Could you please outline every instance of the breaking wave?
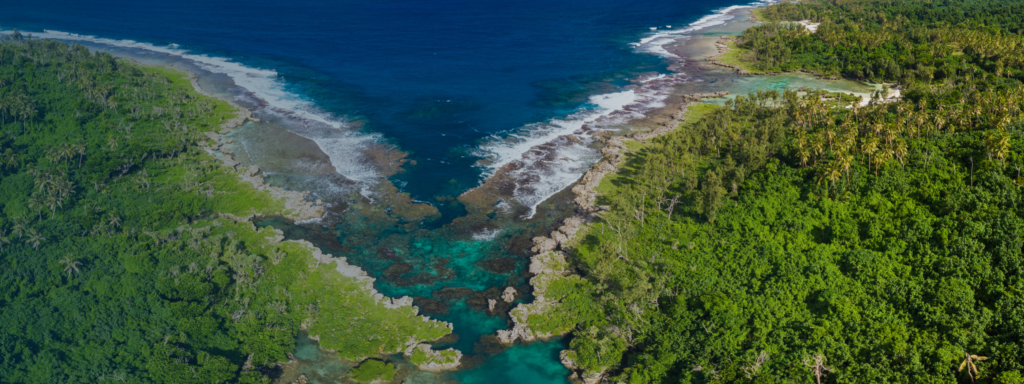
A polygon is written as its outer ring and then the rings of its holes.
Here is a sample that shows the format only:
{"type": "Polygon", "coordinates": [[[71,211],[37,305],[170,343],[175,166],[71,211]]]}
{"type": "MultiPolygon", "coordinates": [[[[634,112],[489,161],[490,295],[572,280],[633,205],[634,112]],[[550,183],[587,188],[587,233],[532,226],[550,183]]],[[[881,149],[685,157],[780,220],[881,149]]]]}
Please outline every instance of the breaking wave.
{"type": "Polygon", "coordinates": [[[634,85],[624,91],[591,96],[588,103],[567,117],[529,125],[512,132],[492,136],[478,148],[477,155],[485,159],[478,164],[485,168],[485,176],[490,177],[500,171],[515,181],[514,200],[530,209],[526,217],[532,217],[540,203],[577,181],[601,156],[591,145],[597,140],[596,134],[613,129],[631,120],[644,118],[648,112],[665,106],[664,101],[670,94],[674,86],[695,80],[683,73],[657,75],[634,80],[634,85]]]}
{"type": "Polygon", "coordinates": [[[779,0],[766,0],[751,3],[746,5],[739,5],[722,8],[691,23],[685,27],[677,29],[671,29],[671,25],[666,27],[670,29],[658,31],[656,26],[650,29],[655,32],[643,38],[638,42],[631,44],[639,51],[673,59],[679,59],[678,55],[668,52],[663,45],[671,44],[681,37],[702,29],[722,24],[734,18],[732,12],[741,9],[745,9],[764,6],[776,3],[779,0]]]}
{"type": "Polygon", "coordinates": [[[270,113],[285,119],[290,130],[315,142],[329,158],[337,173],[352,181],[365,185],[372,183],[381,176],[365,154],[372,145],[381,143],[379,135],[363,133],[350,128],[345,122],[319,109],[307,99],[287,89],[287,85],[273,69],[253,68],[226,58],[193,53],[174,44],[163,46],[130,40],[118,40],[45,29],[42,33],[32,33],[35,37],[67,41],[87,42],[122,48],[136,49],[165,54],[190,61],[205,71],[229,76],[237,86],[245,90],[260,106],[257,112],[270,113]]]}

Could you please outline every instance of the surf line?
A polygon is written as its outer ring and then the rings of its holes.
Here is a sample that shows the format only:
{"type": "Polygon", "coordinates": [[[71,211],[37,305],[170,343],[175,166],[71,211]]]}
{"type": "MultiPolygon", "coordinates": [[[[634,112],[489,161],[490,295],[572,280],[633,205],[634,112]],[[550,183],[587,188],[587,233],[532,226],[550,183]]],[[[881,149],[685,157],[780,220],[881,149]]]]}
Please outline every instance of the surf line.
{"type": "Polygon", "coordinates": [[[675,86],[702,80],[688,75],[680,70],[685,59],[666,50],[665,46],[686,38],[695,32],[725,23],[734,18],[736,11],[774,4],[776,0],[768,0],[721,8],[681,28],[661,30],[654,26],[652,33],[631,44],[638,53],[659,55],[670,62],[668,69],[673,72],[632,79],[629,89],[617,92],[594,95],[573,114],[544,122],[530,124],[514,130],[491,135],[473,153],[482,159],[477,164],[483,171],[482,189],[490,179],[500,178],[509,180],[515,185],[511,196],[503,197],[502,203],[512,199],[528,210],[522,217],[531,219],[542,202],[575,183],[601,158],[599,151],[593,147],[602,132],[614,131],[629,122],[647,117],[650,112],[666,107],[665,100],[672,94],[675,86]]]}
{"type": "Polygon", "coordinates": [[[112,39],[45,29],[41,32],[32,32],[33,37],[63,41],[85,43],[124,49],[148,51],[187,61],[208,72],[227,76],[243,91],[241,96],[235,96],[236,100],[248,95],[256,100],[259,106],[255,112],[274,114],[288,123],[282,124],[291,131],[316,143],[322,152],[327,155],[336,172],[347,179],[359,185],[364,194],[382,176],[374,167],[367,155],[370,148],[383,142],[381,135],[357,131],[344,121],[320,109],[310,100],[288,89],[288,84],[280,78],[276,70],[250,67],[228,58],[194,53],[175,44],[164,46],[124,39],[112,39]]]}

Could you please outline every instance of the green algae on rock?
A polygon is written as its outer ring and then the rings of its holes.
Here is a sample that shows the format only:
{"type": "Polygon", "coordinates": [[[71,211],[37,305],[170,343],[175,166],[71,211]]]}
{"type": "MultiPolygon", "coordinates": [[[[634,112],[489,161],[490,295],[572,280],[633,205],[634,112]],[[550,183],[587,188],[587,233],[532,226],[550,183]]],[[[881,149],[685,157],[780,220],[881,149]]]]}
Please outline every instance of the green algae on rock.
{"type": "Polygon", "coordinates": [[[453,348],[449,348],[445,350],[433,350],[429,344],[420,344],[416,345],[410,345],[405,351],[405,356],[409,357],[409,360],[419,368],[428,371],[441,371],[457,369],[460,366],[462,357],[462,352],[453,348]]]}
{"type": "Polygon", "coordinates": [[[353,369],[348,374],[356,381],[362,383],[386,383],[394,380],[396,369],[394,364],[374,359],[368,359],[353,369]]]}

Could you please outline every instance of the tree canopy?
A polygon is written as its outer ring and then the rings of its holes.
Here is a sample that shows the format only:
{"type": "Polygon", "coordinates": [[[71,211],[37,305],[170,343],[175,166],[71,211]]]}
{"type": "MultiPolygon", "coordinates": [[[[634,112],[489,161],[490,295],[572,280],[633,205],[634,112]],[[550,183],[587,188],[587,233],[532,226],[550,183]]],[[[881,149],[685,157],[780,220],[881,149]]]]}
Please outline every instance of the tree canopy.
{"type": "Polygon", "coordinates": [[[765,23],[747,30],[738,41],[753,52],[747,58],[766,69],[808,69],[827,75],[830,66],[843,76],[900,81],[903,98],[893,101],[876,99],[864,107],[827,92],[759,91],[724,104],[691,106],[688,119],[677,129],[633,149],[618,174],[604,181],[599,202],[610,207],[587,230],[569,256],[579,275],[553,281],[544,295],[559,298],[551,313],[531,315],[530,323],[575,330],[566,358],[588,374],[603,373],[614,381],[637,383],[664,382],[962,382],[1019,383],[1022,379],[1024,223],[1021,168],[1024,94],[1019,48],[1019,13],[1006,14],[1024,3],[957,1],[927,2],[850,0],[785,3],[769,6],[763,14],[776,21],[808,19],[822,23],[815,34],[794,23],[765,23]]]}

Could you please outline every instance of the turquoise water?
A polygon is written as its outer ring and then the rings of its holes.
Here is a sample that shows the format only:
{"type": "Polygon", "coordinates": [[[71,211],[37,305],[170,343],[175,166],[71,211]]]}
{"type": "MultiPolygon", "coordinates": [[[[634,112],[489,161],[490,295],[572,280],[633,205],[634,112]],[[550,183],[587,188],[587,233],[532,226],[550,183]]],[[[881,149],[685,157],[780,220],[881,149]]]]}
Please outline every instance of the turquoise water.
{"type": "MultiPolygon", "coordinates": [[[[461,383],[467,384],[512,382],[517,383],[544,383],[567,377],[571,372],[559,364],[551,364],[558,361],[560,350],[567,348],[567,339],[560,338],[545,342],[538,342],[519,346],[490,357],[485,361],[473,361],[469,358],[469,364],[484,364],[476,366],[469,370],[441,373],[423,372],[401,359],[399,355],[390,356],[384,360],[396,365],[399,370],[395,381],[410,384],[461,383]]],[[[303,333],[297,340],[295,356],[297,363],[289,369],[289,374],[281,377],[279,381],[289,383],[304,374],[312,384],[325,384],[352,381],[346,376],[348,372],[358,364],[343,360],[323,351],[303,333]]]]}
{"type": "MultiPolygon", "coordinates": [[[[420,372],[398,355],[385,357],[401,368],[398,379],[410,383],[565,383],[570,372],[559,363],[558,352],[566,347],[566,338],[506,348],[495,343],[494,331],[508,327],[507,312],[515,303],[532,301],[527,270],[531,237],[548,233],[572,209],[565,194],[552,196],[529,218],[496,214],[468,216],[467,209],[454,198],[477,186],[492,169],[481,165],[489,142],[550,128],[544,124],[600,108],[591,97],[608,94],[607,103],[635,91],[637,77],[671,74],[667,57],[641,52],[633,44],[659,31],[681,28],[722,7],[742,3],[734,0],[688,1],[567,0],[556,2],[533,0],[511,3],[458,0],[432,1],[296,1],[152,2],[42,0],[4,4],[0,27],[34,31],[39,35],[68,39],[150,63],[172,63],[197,73],[202,88],[254,109],[263,122],[246,125],[229,136],[238,142],[232,146],[242,164],[258,164],[270,183],[311,192],[331,208],[328,220],[298,226],[272,218],[258,223],[284,229],[288,238],[309,240],[328,253],[347,259],[377,279],[373,287],[389,297],[411,296],[423,315],[453,323],[455,336],[438,341],[437,348],[455,347],[465,353],[464,370],[445,373],[420,372]],[[389,183],[438,209],[439,216],[408,220],[398,212],[385,211],[378,202],[389,195],[372,189],[389,183]],[[393,150],[408,153],[404,171],[393,175],[380,170],[384,161],[371,155],[393,150]],[[516,288],[516,300],[489,311],[486,299],[498,299],[506,286],[516,288]],[[44,30],[96,35],[91,38],[44,30]]],[[[287,384],[303,373],[315,383],[344,382],[353,365],[319,349],[306,335],[299,335],[295,356],[299,361],[279,379],[287,384]]],[[[736,94],[759,88],[815,86],[821,83],[802,75],[744,79],[725,72],[701,73],[704,82],[688,84],[685,93],[726,89],[736,94]]],[[[587,164],[551,177],[542,169],[524,178],[573,180],[587,164]]],[[[865,90],[867,86],[836,82],[836,90],[865,90]]],[[[521,156],[528,152],[516,149],[504,155],[521,156]]],[[[562,153],[547,162],[562,161],[562,153]]]]}

